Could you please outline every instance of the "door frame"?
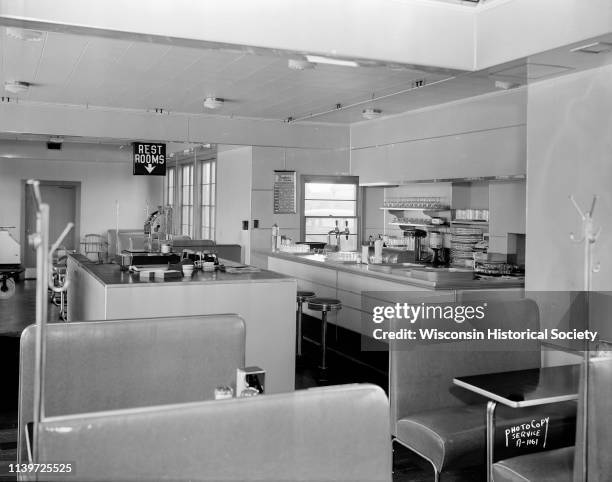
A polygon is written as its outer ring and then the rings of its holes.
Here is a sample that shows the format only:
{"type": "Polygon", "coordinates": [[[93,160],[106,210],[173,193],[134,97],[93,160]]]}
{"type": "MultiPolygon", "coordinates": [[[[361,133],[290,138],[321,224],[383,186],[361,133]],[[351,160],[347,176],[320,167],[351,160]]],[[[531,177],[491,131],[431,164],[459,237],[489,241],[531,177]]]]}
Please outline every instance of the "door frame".
{"type": "MultiPolygon", "coordinates": [[[[80,235],[81,201],[81,181],[47,180],[39,180],[40,186],[69,186],[75,188],[75,217],[74,226],[72,230],[75,242],[75,249],[79,251],[80,235]]],[[[25,249],[28,244],[26,229],[27,228],[26,217],[26,204],[27,180],[22,179],[21,184],[21,204],[20,227],[20,234],[22,238],[20,243],[21,249],[21,259],[22,265],[25,269],[25,249]]],[[[55,240],[49,239],[49,248],[55,240]]]]}

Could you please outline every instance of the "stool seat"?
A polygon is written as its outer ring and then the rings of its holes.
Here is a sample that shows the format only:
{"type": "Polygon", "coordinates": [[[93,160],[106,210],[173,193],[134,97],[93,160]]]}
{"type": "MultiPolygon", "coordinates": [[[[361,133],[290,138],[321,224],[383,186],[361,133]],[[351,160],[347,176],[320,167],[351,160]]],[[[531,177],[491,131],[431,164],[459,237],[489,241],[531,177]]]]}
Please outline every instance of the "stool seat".
{"type": "Polygon", "coordinates": [[[303,302],[311,298],[315,297],[315,293],[311,291],[297,291],[297,295],[296,298],[298,302],[303,302]]]}
{"type": "Polygon", "coordinates": [[[329,298],[316,297],[308,300],[308,308],[315,311],[321,311],[323,312],[340,310],[342,307],[340,300],[329,298]]]}

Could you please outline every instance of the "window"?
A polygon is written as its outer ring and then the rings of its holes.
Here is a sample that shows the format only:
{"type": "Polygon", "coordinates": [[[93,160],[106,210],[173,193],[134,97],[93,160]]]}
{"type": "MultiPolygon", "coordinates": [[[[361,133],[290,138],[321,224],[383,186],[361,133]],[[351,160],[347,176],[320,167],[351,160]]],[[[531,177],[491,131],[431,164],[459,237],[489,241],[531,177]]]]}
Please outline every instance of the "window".
{"type": "Polygon", "coordinates": [[[193,236],[193,165],[186,165],[181,167],[181,198],[180,202],[181,218],[181,225],[180,234],[189,236],[193,236]]]}
{"type": "Polygon", "coordinates": [[[201,239],[215,239],[215,226],[216,172],[216,163],[213,159],[200,161],[201,171],[201,193],[200,202],[201,224],[201,239]]]}
{"type": "Polygon", "coordinates": [[[167,200],[166,204],[171,206],[174,211],[175,204],[174,200],[175,196],[175,170],[177,170],[173,167],[167,169],[167,183],[166,200],[167,200]]]}
{"type": "MultiPolygon", "coordinates": [[[[303,210],[303,225],[304,241],[328,242],[328,233],[336,227],[343,233],[347,226],[350,233],[348,241],[342,233],[341,246],[343,250],[352,251],[357,250],[359,226],[358,221],[358,177],[350,176],[302,176],[303,210]]],[[[332,236],[332,244],[336,242],[334,234],[332,236]]]]}
{"type": "Polygon", "coordinates": [[[173,234],[185,235],[195,239],[215,239],[216,215],[216,150],[207,149],[203,150],[197,149],[195,156],[193,150],[174,156],[167,168],[167,173],[165,181],[165,194],[166,204],[173,208],[173,234]]]}

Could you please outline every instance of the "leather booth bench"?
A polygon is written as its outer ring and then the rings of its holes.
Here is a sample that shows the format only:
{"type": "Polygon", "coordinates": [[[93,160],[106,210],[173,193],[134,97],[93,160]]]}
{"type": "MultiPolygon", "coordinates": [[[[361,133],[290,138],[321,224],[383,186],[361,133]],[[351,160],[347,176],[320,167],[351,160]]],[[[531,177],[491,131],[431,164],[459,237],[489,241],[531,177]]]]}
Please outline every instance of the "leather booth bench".
{"type": "MultiPolygon", "coordinates": [[[[506,347],[501,341],[453,341],[407,344],[393,340],[390,345],[390,383],[389,392],[391,409],[392,433],[395,441],[407,447],[430,462],[433,467],[436,481],[444,471],[460,467],[486,464],[486,399],[452,384],[455,377],[540,367],[540,350],[538,341],[524,341],[518,350],[516,344],[506,347]]],[[[463,330],[496,328],[517,330],[539,330],[539,311],[535,302],[527,299],[502,301],[488,301],[484,319],[466,321],[461,325],[463,330]]],[[[542,412],[551,417],[549,439],[553,444],[572,445],[575,430],[576,402],[569,402],[528,409],[509,409],[498,407],[497,426],[502,433],[504,428],[533,418],[542,412]]],[[[431,328],[448,329],[449,320],[421,320],[410,328],[431,328]]],[[[391,320],[391,330],[406,328],[404,320],[391,320]]],[[[454,306],[445,302],[442,306],[454,306]]]]}
{"type": "Polygon", "coordinates": [[[248,398],[211,401],[56,417],[40,424],[39,462],[64,460],[75,462],[74,474],[60,474],[45,480],[80,481],[170,480],[312,481],[392,482],[392,460],[387,396],[378,386],[364,384],[333,386],[248,398]]]}
{"type": "MultiPolygon", "coordinates": [[[[45,417],[53,417],[157,405],[193,402],[213,399],[215,386],[235,383],[236,369],[245,365],[245,323],[238,315],[204,315],[197,316],[67,323],[47,325],[46,364],[44,395],[45,417]]],[[[21,337],[18,430],[18,462],[27,462],[27,448],[25,440],[25,427],[33,418],[33,402],[36,325],[32,325],[24,330],[21,337]]]]}

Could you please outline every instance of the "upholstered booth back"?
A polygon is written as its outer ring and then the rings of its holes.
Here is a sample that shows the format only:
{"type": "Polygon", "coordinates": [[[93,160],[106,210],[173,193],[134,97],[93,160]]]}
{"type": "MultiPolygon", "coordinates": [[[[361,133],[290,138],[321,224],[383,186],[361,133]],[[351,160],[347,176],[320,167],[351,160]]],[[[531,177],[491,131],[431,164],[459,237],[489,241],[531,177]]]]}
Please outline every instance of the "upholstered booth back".
{"type": "MultiPolygon", "coordinates": [[[[475,403],[483,403],[483,399],[459,387],[453,386],[453,377],[540,367],[539,341],[506,342],[493,340],[488,341],[433,341],[429,343],[394,341],[390,344],[390,379],[389,392],[393,434],[396,435],[395,421],[418,412],[475,403]]],[[[463,321],[461,330],[469,331],[473,328],[480,330],[495,329],[521,331],[539,329],[539,310],[536,303],[527,299],[502,301],[487,301],[484,318],[463,321]]],[[[392,330],[403,328],[431,328],[448,329],[450,320],[422,320],[408,327],[405,320],[393,319],[390,325],[392,330]]],[[[440,306],[456,306],[446,303],[440,306]]]]}
{"type": "MultiPolygon", "coordinates": [[[[201,316],[52,324],[47,326],[46,365],[44,396],[45,415],[49,417],[157,405],[200,401],[213,399],[215,386],[233,383],[237,367],[244,367],[245,351],[245,323],[238,315],[210,315],[201,316]]],[[[18,437],[18,457],[21,462],[27,454],[24,439],[25,425],[33,419],[33,396],[36,325],[24,329],[21,340],[18,437]]]]}
{"type": "MultiPolygon", "coordinates": [[[[371,385],[342,385],[248,398],[202,402],[62,417],[40,424],[40,462],[64,460],[75,462],[74,480],[85,481],[96,480],[243,480],[287,481],[298,480],[321,481],[392,481],[392,461],[387,398],[381,388],[371,385]]],[[[64,474],[59,478],[69,482],[71,477],[64,474]]]]}
{"type": "Polygon", "coordinates": [[[607,355],[590,359],[588,383],[586,387],[582,377],[578,404],[578,412],[575,455],[574,462],[574,482],[584,482],[583,473],[585,449],[588,470],[586,481],[591,482],[602,482],[609,481],[612,473],[612,453],[610,449],[612,442],[612,425],[610,421],[612,414],[612,356],[607,355]],[[584,409],[585,405],[587,408],[587,443],[585,446],[583,433],[584,409]],[[587,397],[587,404],[583,404],[585,387],[588,390],[587,397]]]}

